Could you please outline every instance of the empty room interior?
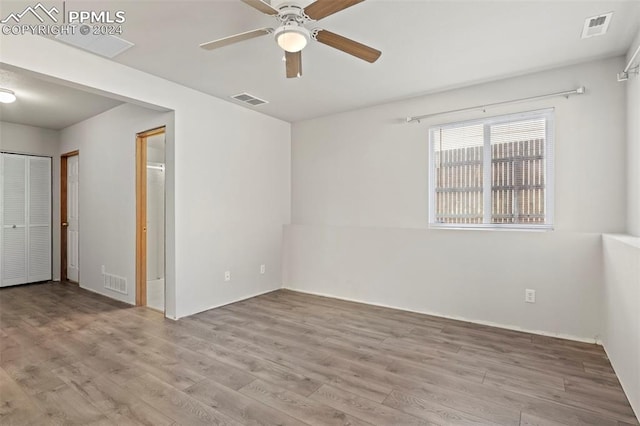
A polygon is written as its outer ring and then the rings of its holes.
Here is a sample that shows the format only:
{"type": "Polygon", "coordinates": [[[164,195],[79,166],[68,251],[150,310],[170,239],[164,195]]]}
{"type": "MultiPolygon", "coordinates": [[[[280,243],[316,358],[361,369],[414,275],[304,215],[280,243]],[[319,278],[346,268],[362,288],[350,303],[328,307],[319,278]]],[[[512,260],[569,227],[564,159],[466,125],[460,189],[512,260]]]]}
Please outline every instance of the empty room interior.
{"type": "Polygon", "coordinates": [[[5,425],[557,425],[640,426],[640,1],[432,0],[1,1],[0,14],[0,424],[5,425]]]}

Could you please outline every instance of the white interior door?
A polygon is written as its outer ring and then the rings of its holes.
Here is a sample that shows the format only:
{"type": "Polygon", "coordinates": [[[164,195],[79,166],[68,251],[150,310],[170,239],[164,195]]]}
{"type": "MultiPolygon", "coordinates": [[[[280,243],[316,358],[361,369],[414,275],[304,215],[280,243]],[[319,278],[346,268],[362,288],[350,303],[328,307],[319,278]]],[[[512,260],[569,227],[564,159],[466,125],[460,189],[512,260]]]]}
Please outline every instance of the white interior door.
{"type": "Polygon", "coordinates": [[[2,181],[2,207],[1,211],[2,217],[2,244],[1,248],[2,256],[2,274],[0,282],[0,286],[5,286],[28,283],[27,248],[27,172],[28,157],[19,155],[3,154],[0,157],[2,181]]]}
{"type": "Polygon", "coordinates": [[[79,182],[79,156],[75,155],[67,158],[67,257],[67,279],[75,282],[79,281],[79,182]]]}

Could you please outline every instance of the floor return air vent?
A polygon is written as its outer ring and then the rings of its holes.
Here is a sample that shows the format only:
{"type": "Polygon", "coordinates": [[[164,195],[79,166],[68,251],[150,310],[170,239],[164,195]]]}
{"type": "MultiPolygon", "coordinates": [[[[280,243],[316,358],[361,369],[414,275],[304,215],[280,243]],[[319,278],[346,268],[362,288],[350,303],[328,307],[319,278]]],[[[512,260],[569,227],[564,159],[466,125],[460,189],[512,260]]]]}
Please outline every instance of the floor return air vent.
{"type": "Polygon", "coordinates": [[[103,273],[103,280],[105,288],[116,292],[124,294],[128,294],[127,291],[127,280],[125,277],[121,277],[113,274],[103,273]]]}

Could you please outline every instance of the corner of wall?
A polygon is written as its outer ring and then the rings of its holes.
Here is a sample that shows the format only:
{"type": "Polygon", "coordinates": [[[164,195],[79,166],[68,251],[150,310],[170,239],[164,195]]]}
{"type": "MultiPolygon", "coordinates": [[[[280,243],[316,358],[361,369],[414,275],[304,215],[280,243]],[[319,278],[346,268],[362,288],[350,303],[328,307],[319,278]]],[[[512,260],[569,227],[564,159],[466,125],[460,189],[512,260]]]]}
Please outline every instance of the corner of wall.
{"type": "Polygon", "coordinates": [[[604,320],[603,347],[635,413],[640,419],[640,375],[638,369],[638,360],[640,360],[640,313],[637,306],[640,299],[640,237],[633,237],[626,235],[603,235],[603,258],[605,273],[603,297],[604,320]]]}
{"type": "MultiPolygon", "coordinates": [[[[627,231],[629,235],[640,236],[640,171],[638,167],[640,163],[640,120],[637,119],[640,117],[640,76],[636,73],[630,73],[628,80],[622,83],[626,85],[627,109],[626,117],[627,121],[627,201],[627,231]]],[[[634,55],[640,47],[640,30],[639,30],[627,53],[625,64],[629,63],[634,55]]],[[[634,61],[636,67],[640,64],[640,52],[634,61]]],[[[630,64],[633,69],[634,64],[630,64]]]]}

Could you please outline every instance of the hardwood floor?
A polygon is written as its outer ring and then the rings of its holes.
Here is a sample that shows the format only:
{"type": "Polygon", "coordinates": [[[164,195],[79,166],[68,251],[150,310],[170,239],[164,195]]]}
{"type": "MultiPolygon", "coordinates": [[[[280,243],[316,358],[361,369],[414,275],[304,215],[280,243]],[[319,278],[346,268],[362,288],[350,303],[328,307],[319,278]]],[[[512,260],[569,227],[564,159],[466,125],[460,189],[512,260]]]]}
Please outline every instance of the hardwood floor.
{"type": "Polygon", "coordinates": [[[159,425],[427,425],[639,425],[601,347],[281,290],[176,321],[166,320],[157,312],[125,305],[67,284],[49,283],[0,289],[0,424],[159,425]]]}

